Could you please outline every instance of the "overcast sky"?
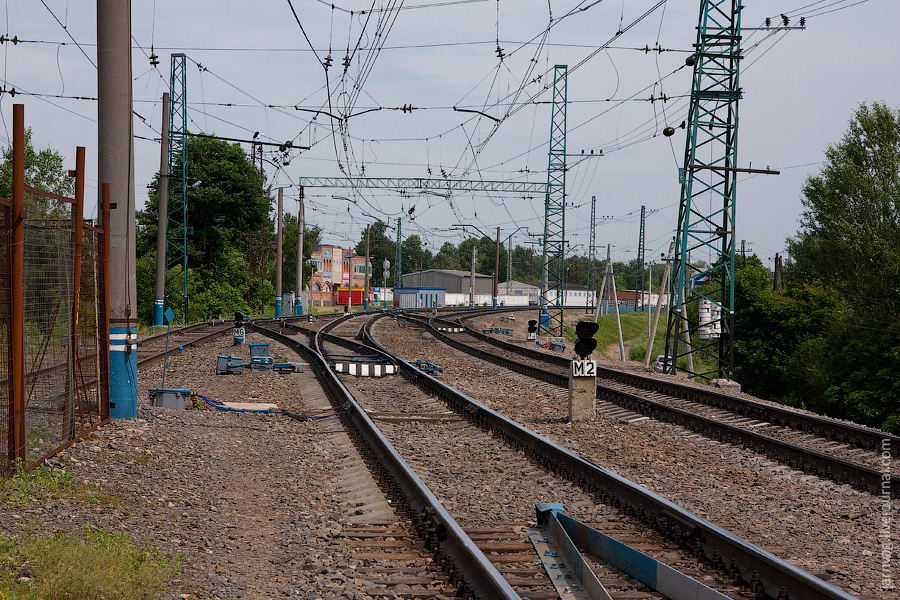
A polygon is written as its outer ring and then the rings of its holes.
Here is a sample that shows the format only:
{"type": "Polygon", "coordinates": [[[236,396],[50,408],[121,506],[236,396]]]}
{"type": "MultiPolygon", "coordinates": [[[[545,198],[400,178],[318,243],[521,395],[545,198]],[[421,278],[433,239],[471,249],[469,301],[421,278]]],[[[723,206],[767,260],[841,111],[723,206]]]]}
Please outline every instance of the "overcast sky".
{"type": "MultiPolygon", "coordinates": [[[[161,96],[168,86],[171,52],[187,53],[190,130],[247,140],[259,131],[261,140],[311,147],[283,155],[274,148],[266,150],[268,178],[272,186],[289,186],[285,209],[297,214],[297,178],[321,176],[418,177],[545,181],[551,117],[550,93],[554,65],[568,64],[568,153],[595,152],[594,159],[568,158],[566,230],[575,254],[587,252],[591,195],[597,196],[597,245],[612,244],[613,259],[628,261],[637,255],[640,206],[646,205],[647,260],[658,259],[675,232],[680,190],[677,172],[684,155],[684,130],[669,138],[660,135],[666,125],[677,126],[686,118],[691,69],[681,68],[695,38],[700,0],[670,0],[647,14],[659,0],[416,0],[405,2],[382,0],[292,0],[299,24],[287,0],[144,0],[133,3],[135,133],[137,202],[141,208],[160,159],[161,96]],[[329,115],[351,115],[342,129],[329,115]],[[160,58],[159,67],[150,66],[151,46],[160,58]],[[452,109],[479,110],[492,118],[452,109]]],[[[748,0],[743,11],[744,42],[738,164],[782,170],[781,176],[742,176],[738,184],[737,235],[768,264],[799,226],[802,182],[821,168],[826,147],[839,141],[859,103],[879,101],[900,109],[900,3],[895,0],[748,0]],[[793,28],[806,15],[806,29],[778,30],[784,12],[793,28]],[[760,30],[768,16],[773,28],[760,30]]],[[[0,94],[0,141],[8,146],[13,103],[24,103],[36,146],[57,148],[73,168],[76,145],[87,146],[89,186],[96,191],[96,3],[90,0],[4,0],[0,18],[4,36],[25,41],[1,44],[3,90],[14,88],[23,95],[0,94]]],[[[499,194],[456,194],[450,198],[416,193],[403,197],[395,191],[307,188],[307,222],[321,226],[325,243],[354,245],[366,223],[403,217],[403,235],[418,233],[434,253],[446,240],[457,244],[466,234],[452,225],[470,223],[493,236],[496,226],[521,245],[543,229],[543,199],[499,194]]]]}

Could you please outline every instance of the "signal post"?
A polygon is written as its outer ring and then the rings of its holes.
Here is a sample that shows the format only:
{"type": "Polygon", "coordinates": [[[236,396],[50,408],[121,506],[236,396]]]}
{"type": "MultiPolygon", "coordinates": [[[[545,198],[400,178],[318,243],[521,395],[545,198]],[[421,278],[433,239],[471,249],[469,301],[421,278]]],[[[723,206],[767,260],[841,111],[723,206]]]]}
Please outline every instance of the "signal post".
{"type": "Polygon", "coordinates": [[[572,360],[569,375],[569,422],[595,419],[596,403],[596,377],[597,369],[596,362],[589,357],[598,344],[594,336],[599,327],[595,321],[581,321],[576,326],[576,332],[577,338],[574,349],[577,356],[572,360]]]}

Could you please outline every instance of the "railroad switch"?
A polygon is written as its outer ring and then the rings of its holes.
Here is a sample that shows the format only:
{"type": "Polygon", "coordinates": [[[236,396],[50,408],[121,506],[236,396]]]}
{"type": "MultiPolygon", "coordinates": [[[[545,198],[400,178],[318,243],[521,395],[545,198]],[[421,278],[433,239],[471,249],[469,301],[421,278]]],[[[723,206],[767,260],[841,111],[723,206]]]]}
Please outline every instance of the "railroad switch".
{"type": "Polygon", "coordinates": [[[417,359],[413,364],[415,366],[420,370],[429,374],[440,373],[444,372],[442,367],[426,360],[417,359]]]}

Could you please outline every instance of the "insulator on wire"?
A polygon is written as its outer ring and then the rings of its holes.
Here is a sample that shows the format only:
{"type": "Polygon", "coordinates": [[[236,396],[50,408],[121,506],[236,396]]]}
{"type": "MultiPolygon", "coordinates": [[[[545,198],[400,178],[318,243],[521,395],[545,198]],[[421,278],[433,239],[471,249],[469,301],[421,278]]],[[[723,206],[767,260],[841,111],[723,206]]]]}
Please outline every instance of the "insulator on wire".
{"type": "Polygon", "coordinates": [[[765,22],[765,26],[767,27],[771,27],[771,19],[770,17],[766,17],[765,22]]]}
{"type": "Polygon", "coordinates": [[[669,126],[665,127],[663,131],[663,135],[666,137],[670,137],[674,135],[675,131],[674,127],[669,126]]]}
{"type": "Polygon", "coordinates": [[[781,14],[782,21],[784,26],[786,27],[789,25],[790,21],[789,16],[788,18],[785,14],[781,14]]]}
{"type": "Polygon", "coordinates": [[[693,66],[695,63],[695,54],[694,56],[693,54],[686,57],[685,62],[686,66],[693,66]]]}
{"type": "Polygon", "coordinates": [[[799,23],[801,28],[805,27],[806,21],[805,17],[801,17],[799,23]]]}

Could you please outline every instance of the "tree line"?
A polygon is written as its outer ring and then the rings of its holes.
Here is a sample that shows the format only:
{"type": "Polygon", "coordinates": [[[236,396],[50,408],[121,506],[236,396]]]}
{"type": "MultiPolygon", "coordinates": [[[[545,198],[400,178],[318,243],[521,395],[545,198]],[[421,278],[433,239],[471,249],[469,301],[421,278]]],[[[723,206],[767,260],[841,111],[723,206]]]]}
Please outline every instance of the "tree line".
{"type": "MultiPolygon", "coordinates": [[[[757,396],[900,433],[900,149],[900,113],[880,103],[860,105],[841,140],[826,150],[823,169],[807,180],[802,190],[804,210],[799,231],[787,241],[788,255],[782,278],[773,286],[773,274],[754,256],[738,262],[735,277],[735,377],[746,391],[757,396]]],[[[260,314],[273,310],[275,274],[273,190],[265,185],[265,175],[252,165],[239,145],[209,138],[191,138],[187,144],[191,180],[203,183],[188,190],[190,321],[226,316],[236,310],[260,314]]],[[[473,248],[477,250],[476,272],[494,274],[495,240],[484,235],[430,249],[417,233],[402,237],[402,273],[433,269],[470,270],[473,248]]],[[[138,317],[145,326],[151,323],[154,292],[159,175],[150,184],[149,202],[137,215],[137,249],[138,317]]],[[[68,196],[72,188],[60,155],[51,149],[35,151],[27,134],[26,182],[68,196]]],[[[512,249],[512,273],[507,273],[508,247],[501,247],[498,280],[540,281],[542,256],[539,247],[518,245],[512,249]]],[[[397,237],[389,224],[379,220],[370,227],[371,285],[385,285],[380,268],[384,260],[395,261],[397,237]]],[[[659,289],[664,264],[645,265],[636,259],[613,264],[618,289],[635,289],[652,276],[652,289],[659,289]]],[[[285,214],[283,287],[286,292],[295,289],[297,217],[285,214]]],[[[587,286],[590,258],[580,253],[566,257],[567,282],[587,286]]],[[[0,197],[11,193],[11,150],[6,147],[0,167],[0,197]]],[[[327,239],[315,226],[304,229],[304,257],[309,257],[314,246],[327,239]]],[[[599,287],[606,261],[593,259],[595,285],[599,287]]],[[[31,216],[50,215],[51,205],[28,206],[31,216]]],[[[366,243],[364,230],[354,251],[364,256],[366,243]]],[[[183,305],[179,299],[167,302],[180,318],[183,305]]],[[[304,282],[310,279],[313,267],[304,263],[304,282]]],[[[168,199],[177,208],[180,198],[168,199]]]]}

